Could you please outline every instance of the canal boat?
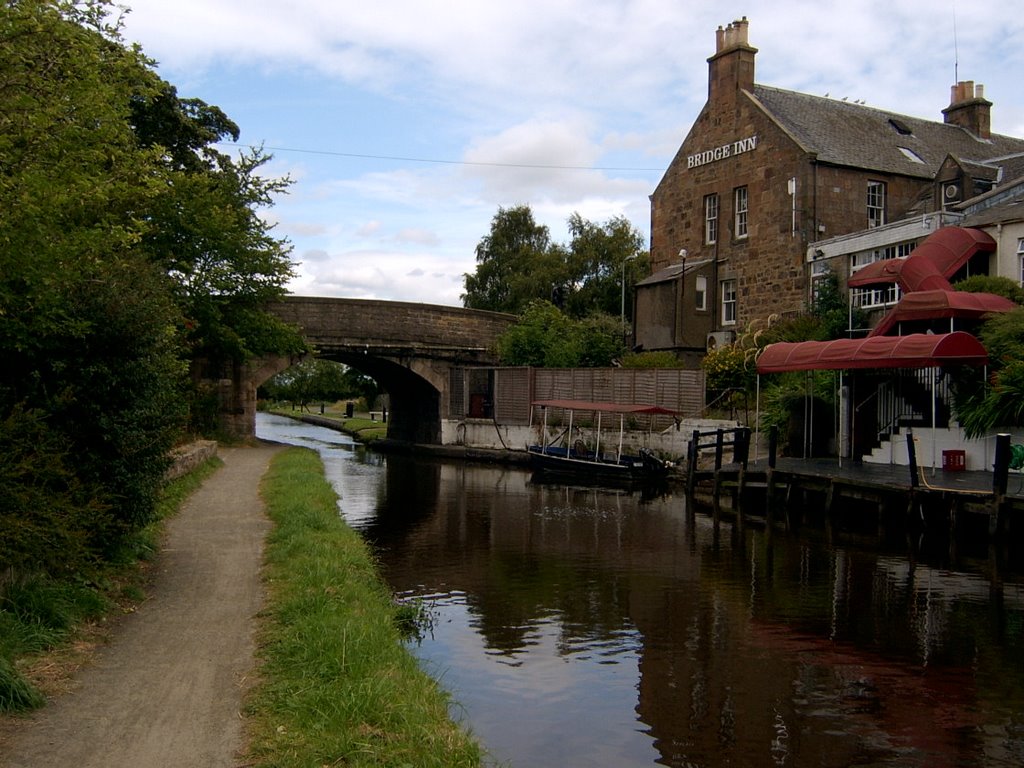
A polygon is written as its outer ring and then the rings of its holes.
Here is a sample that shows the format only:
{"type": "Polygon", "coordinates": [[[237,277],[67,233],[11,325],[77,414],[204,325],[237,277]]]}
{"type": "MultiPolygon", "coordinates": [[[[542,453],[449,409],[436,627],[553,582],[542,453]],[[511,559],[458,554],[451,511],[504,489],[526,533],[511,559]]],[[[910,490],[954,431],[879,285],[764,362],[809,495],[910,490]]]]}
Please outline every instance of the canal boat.
{"type": "Polygon", "coordinates": [[[542,415],[542,443],[527,446],[531,467],[541,476],[622,483],[664,481],[675,466],[673,462],[661,459],[648,449],[641,449],[635,453],[624,453],[623,446],[628,417],[662,415],[677,416],[676,412],[659,406],[571,400],[539,400],[532,403],[533,408],[540,408],[542,415]],[[548,429],[549,411],[552,407],[564,411],[565,427],[550,439],[548,429]],[[616,414],[618,436],[607,437],[605,433],[614,433],[614,427],[608,428],[603,421],[615,421],[616,414]]]}

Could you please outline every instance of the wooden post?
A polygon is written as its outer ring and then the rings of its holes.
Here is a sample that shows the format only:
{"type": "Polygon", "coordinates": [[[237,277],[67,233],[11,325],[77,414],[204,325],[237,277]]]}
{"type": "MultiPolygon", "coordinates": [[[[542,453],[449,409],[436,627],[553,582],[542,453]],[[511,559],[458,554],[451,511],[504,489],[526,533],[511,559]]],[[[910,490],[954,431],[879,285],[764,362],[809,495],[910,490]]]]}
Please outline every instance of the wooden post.
{"type": "Polygon", "coordinates": [[[1005,496],[1007,492],[1009,463],[1011,455],[1011,435],[1007,433],[998,433],[996,439],[995,454],[993,472],[993,493],[997,496],[1005,496]]]}
{"type": "Polygon", "coordinates": [[[715,461],[713,488],[713,502],[716,509],[719,505],[721,474],[721,470],[723,461],[724,441],[724,432],[720,427],[716,432],[715,461]]]}
{"type": "Polygon", "coordinates": [[[916,448],[912,429],[908,429],[906,438],[908,451],[910,476],[910,483],[913,495],[915,490],[919,487],[919,477],[916,453],[916,448]]]}
{"type": "Polygon", "coordinates": [[[989,530],[990,541],[1002,531],[1002,514],[1007,491],[1009,463],[1011,455],[1011,435],[1007,433],[999,433],[996,438],[996,445],[993,472],[993,499],[990,511],[989,530]]]}
{"type": "MultiPolygon", "coordinates": [[[[916,451],[916,445],[914,441],[913,430],[908,428],[907,435],[907,441],[910,477],[910,488],[908,504],[906,514],[906,524],[908,532],[914,524],[913,517],[913,513],[916,507],[920,510],[917,500],[920,480],[917,462],[916,451]]],[[[923,523],[923,516],[921,520],[923,523]]]]}
{"type": "Polygon", "coordinates": [[[768,468],[766,474],[766,511],[767,521],[769,529],[773,521],[775,501],[775,481],[774,474],[777,460],[778,430],[776,425],[772,425],[769,430],[768,449],[768,468]]]}
{"type": "Polygon", "coordinates": [[[749,458],[750,434],[750,429],[741,427],[734,430],[733,443],[733,461],[745,468],[749,458]]]}
{"type": "Polygon", "coordinates": [[[700,435],[699,430],[694,430],[692,434],[690,443],[688,449],[688,464],[687,483],[686,488],[688,496],[692,496],[694,492],[698,462],[700,435]]]}
{"type": "Polygon", "coordinates": [[[745,488],[746,476],[746,471],[748,463],[751,431],[749,428],[738,428],[734,434],[734,460],[738,465],[737,492],[737,511],[742,514],[742,499],[745,488]]]}

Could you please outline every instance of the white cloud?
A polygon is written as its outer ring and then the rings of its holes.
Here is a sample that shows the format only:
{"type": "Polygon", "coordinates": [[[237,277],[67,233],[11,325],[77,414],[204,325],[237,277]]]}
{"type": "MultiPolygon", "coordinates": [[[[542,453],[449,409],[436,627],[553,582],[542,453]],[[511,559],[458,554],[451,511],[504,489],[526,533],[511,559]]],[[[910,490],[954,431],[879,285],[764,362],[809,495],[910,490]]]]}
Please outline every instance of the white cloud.
{"type": "Polygon", "coordinates": [[[929,0],[855,0],[826,8],[814,0],[751,0],[735,11],[709,0],[681,4],[655,0],[522,0],[518,2],[387,0],[360,4],[333,0],[135,0],[125,35],[161,62],[160,72],[184,93],[225,107],[242,128],[244,139],[277,147],[269,175],[290,175],[296,183],[273,212],[278,234],[292,239],[302,275],[292,287],[303,292],[458,303],[462,273],[473,269],[473,249],[499,207],[527,203],[557,241],[565,238],[565,220],[573,211],[597,221],[624,214],[645,234],[649,224],[649,196],[662,176],[656,169],[667,166],[707,97],[707,58],[714,53],[716,27],[748,15],[750,44],[758,48],[756,81],[767,85],[866,101],[869,105],[941,121],[955,77],[985,84],[996,132],[1024,135],[1024,109],[1016,74],[1024,69],[1024,17],[999,0],[974,0],[969,7],[937,6],[929,0]]]}

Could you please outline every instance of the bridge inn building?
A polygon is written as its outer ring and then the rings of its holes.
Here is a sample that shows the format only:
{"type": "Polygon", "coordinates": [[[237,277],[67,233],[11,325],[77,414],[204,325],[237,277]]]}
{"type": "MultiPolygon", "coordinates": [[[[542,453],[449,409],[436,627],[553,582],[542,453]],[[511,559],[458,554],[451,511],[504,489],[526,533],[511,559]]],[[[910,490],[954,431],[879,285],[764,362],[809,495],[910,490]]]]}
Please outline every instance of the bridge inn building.
{"type": "Polygon", "coordinates": [[[903,116],[844,99],[807,95],[755,83],[756,49],[748,42],[748,21],[744,18],[716,31],[716,52],[709,58],[708,99],[651,197],[651,276],[636,285],[634,342],[644,350],[672,350],[690,367],[697,367],[708,346],[730,342],[751,320],[806,310],[814,277],[834,268],[842,278],[871,260],[906,255],[913,246],[940,225],[961,220],[952,211],[957,205],[1024,173],[1024,140],[990,133],[991,104],[981,86],[968,81],[955,84],[941,121],[903,116]],[[899,243],[890,242],[814,264],[815,244],[848,234],[880,228],[903,220],[920,224],[899,243]]]}

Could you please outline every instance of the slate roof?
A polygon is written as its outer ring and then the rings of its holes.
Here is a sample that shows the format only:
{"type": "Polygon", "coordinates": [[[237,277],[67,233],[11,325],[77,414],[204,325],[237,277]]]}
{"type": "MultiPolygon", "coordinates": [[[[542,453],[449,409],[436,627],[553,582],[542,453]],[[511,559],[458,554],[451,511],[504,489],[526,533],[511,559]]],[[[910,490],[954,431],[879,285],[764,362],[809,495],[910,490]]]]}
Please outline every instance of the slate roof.
{"type": "Polygon", "coordinates": [[[966,227],[980,227],[1013,221],[1024,221],[1024,176],[1005,183],[985,194],[964,202],[958,208],[966,214],[960,225],[966,227]]]}
{"type": "Polygon", "coordinates": [[[965,162],[982,163],[1024,152],[1024,139],[993,134],[990,139],[980,139],[959,126],[898,114],[850,102],[805,94],[755,84],[752,95],[771,118],[808,152],[816,153],[819,161],[836,165],[862,168],[888,173],[931,179],[950,153],[965,162]],[[922,160],[917,162],[903,150],[908,150],[922,160]]]}
{"type": "Polygon", "coordinates": [[[678,278],[684,271],[688,274],[713,262],[711,259],[703,259],[674,264],[664,268],[656,272],[644,279],[637,282],[635,286],[646,286],[669,281],[678,278]]]}

